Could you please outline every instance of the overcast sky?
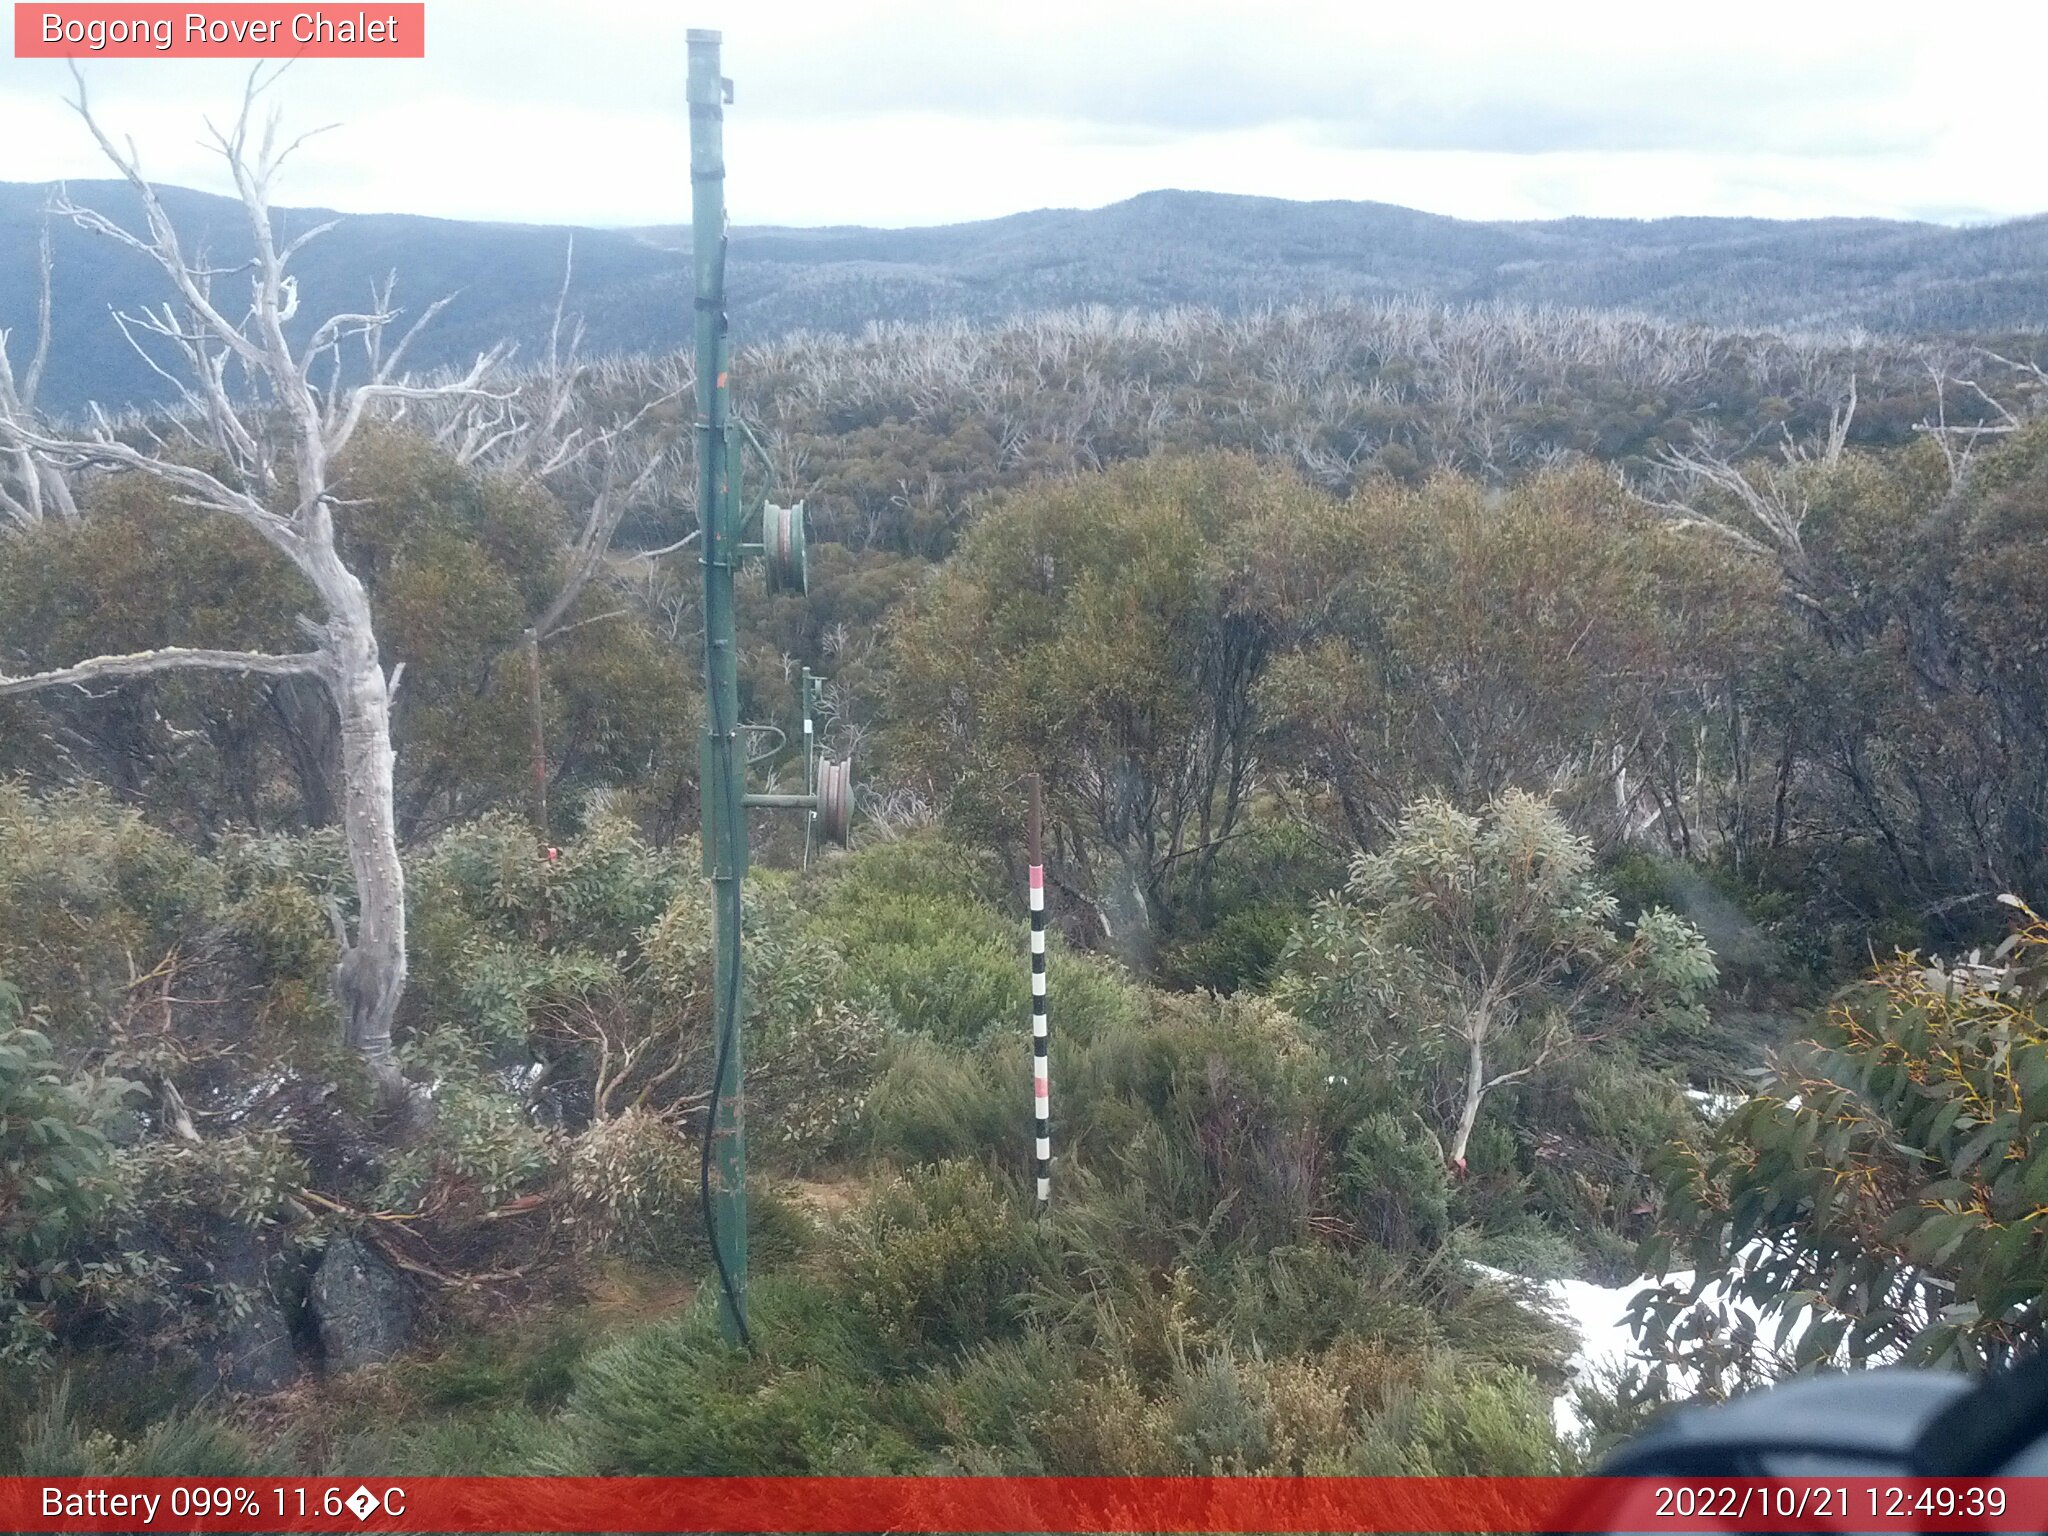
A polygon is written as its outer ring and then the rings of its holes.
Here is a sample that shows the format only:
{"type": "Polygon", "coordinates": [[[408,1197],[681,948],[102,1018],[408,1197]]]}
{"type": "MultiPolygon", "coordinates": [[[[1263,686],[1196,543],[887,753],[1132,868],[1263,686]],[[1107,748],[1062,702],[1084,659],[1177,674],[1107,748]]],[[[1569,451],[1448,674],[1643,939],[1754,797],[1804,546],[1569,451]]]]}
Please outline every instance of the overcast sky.
{"type": "MultiPolygon", "coordinates": [[[[688,26],[721,27],[737,97],[727,119],[730,206],[736,223],[927,225],[1050,206],[1092,207],[1158,187],[1392,202],[1463,217],[1842,214],[1976,221],[2048,211],[2042,72],[2048,0],[1769,2],[1382,0],[616,0],[429,0],[425,61],[303,61],[279,88],[289,127],[339,124],[295,159],[278,200],[353,210],[609,225],[683,221],[688,201],[683,35],[688,26]]],[[[245,65],[173,59],[88,63],[86,79],[109,126],[134,136],[156,178],[219,190],[223,180],[199,144],[204,119],[232,107],[245,65]]],[[[80,125],[65,109],[62,63],[8,60],[0,83],[1,176],[25,181],[104,174],[80,125]]]]}

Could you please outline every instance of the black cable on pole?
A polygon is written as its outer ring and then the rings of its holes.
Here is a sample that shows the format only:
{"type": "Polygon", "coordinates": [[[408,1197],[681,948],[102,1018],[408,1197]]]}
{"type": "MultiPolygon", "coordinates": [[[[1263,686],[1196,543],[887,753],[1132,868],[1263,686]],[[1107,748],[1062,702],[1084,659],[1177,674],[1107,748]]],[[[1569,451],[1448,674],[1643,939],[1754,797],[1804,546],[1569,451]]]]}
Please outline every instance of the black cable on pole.
{"type": "MultiPolygon", "coordinates": [[[[723,880],[713,879],[717,892],[714,928],[720,947],[730,945],[725,994],[714,1014],[714,1029],[722,1017],[730,1026],[719,1032],[700,1160],[700,1208],[724,1299],[743,1349],[754,1350],[739,1289],[723,1253],[711,1182],[713,1152],[722,1107],[731,1046],[740,1029],[741,915],[739,849],[745,834],[745,816],[734,774],[731,749],[712,751],[723,793],[716,798],[727,821],[718,828],[719,853],[729,872],[723,880]]],[[[715,462],[727,450],[719,396],[723,377],[697,378],[703,451],[715,462]]],[[[724,280],[730,233],[722,229],[711,272],[711,301],[718,311],[717,368],[724,369],[729,318],[724,311],[724,280]]],[[[706,530],[700,559],[733,561],[736,549],[712,546],[721,508],[714,503],[700,508],[700,526],[706,530]]],[[[736,721],[721,719],[722,690],[714,685],[707,670],[707,693],[713,742],[729,742],[738,730],[736,721]]],[[[727,494],[717,475],[700,473],[700,482],[718,502],[727,494]]],[[[735,526],[728,532],[735,542],[740,531],[735,526]]],[[[707,645],[715,643],[707,632],[707,645]]]]}
{"type": "MultiPolygon", "coordinates": [[[[714,930],[720,933],[720,944],[731,944],[734,951],[727,966],[727,991],[723,1007],[714,1013],[714,1025],[720,1016],[731,1020],[731,1030],[719,1032],[700,1160],[700,1208],[722,1290],[738,1330],[741,1346],[752,1353],[753,1344],[736,1284],[723,1255],[711,1185],[713,1147],[724,1097],[724,1086],[732,1037],[739,1030],[740,952],[740,905],[735,887],[728,921],[724,912],[714,912],[714,930]]],[[[717,690],[711,690],[714,737],[719,729],[717,690]]],[[[729,755],[716,754],[721,774],[729,777],[729,755]]],[[[726,804],[736,803],[732,784],[726,783],[726,804]]],[[[726,892],[722,888],[717,899],[721,908],[729,903],[726,892]]]]}
{"type": "MultiPolygon", "coordinates": [[[[730,1034],[721,1034],[715,1054],[714,1075],[701,1152],[700,1173],[700,1208],[722,1290],[737,1328],[742,1347],[752,1354],[754,1346],[734,1280],[725,1262],[720,1242],[711,1186],[712,1151],[723,1094],[724,1077],[729,1058],[730,1034]]],[[[739,981],[738,965],[729,966],[728,1016],[733,1017],[737,1028],[739,981]]],[[[731,927],[736,941],[738,932],[737,913],[731,927]]]]}

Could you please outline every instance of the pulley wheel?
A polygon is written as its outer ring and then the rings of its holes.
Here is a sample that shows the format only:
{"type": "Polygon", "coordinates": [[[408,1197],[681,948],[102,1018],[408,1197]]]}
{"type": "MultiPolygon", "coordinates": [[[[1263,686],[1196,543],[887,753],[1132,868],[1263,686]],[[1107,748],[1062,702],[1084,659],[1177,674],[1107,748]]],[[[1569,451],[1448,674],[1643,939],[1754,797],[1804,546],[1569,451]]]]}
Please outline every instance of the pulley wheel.
{"type": "Polygon", "coordinates": [[[816,794],[818,798],[817,823],[819,832],[827,840],[843,848],[849,845],[853,810],[850,759],[842,760],[823,759],[820,763],[816,794]]]}
{"type": "Polygon", "coordinates": [[[766,504],[763,511],[763,540],[767,569],[767,585],[772,592],[807,593],[807,571],[804,505],[800,502],[788,507],[766,504]]]}

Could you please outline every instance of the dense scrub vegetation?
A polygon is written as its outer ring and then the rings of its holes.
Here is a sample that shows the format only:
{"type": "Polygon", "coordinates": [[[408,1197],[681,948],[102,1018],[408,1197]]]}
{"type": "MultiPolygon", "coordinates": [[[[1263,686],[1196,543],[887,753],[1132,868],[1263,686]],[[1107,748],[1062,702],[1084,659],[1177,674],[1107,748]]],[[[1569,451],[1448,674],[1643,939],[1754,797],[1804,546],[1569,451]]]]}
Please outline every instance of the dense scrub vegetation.
{"type": "MultiPolygon", "coordinates": [[[[1374,202],[1306,201],[1159,190],[1096,210],[1048,209],[973,224],[909,229],[736,227],[730,232],[734,335],[761,339],[797,333],[858,335],[874,324],[990,326],[1057,308],[1096,304],[1147,312],[1192,305],[1238,316],[1279,303],[1507,304],[1627,312],[1742,329],[1996,335],[2039,324],[2038,297],[2048,265],[2048,221],[2038,218],[1962,227],[1874,219],[1590,218],[1479,223],[1374,202]]],[[[512,339],[525,357],[541,355],[572,240],[571,304],[587,316],[591,349],[612,354],[686,346],[689,310],[687,230],[578,229],[358,213],[302,253],[306,315],[348,308],[395,267],[413,293],[461,295],[414,348],[420,364],[465,366],[478,350],[512,339]]],[[[59,222],[54,232],[61,295],[45,397],[58,410],[167,401],[165,386],[104,318],[153,295],[145,265],[59,222]]],[[[0,183],[0,315],[33,314],[35,251],[47,223],[51,186],[0,183]]],[[[171,186],[160,190],[192,247],[240,258],[247,216],[234,200],[171,186]]],[[[117,182],[71,182],[72,189],[119,218],[135,214],[130,189],[117,182]]],[[[278,208],[277,223],[289,237],[330,219],[327,210],[278,208]]]]}
{"type": "MultiPolygon", "coordinates": [[[[343,1046],[330,983],[352,890],[334,819],[333,720],[292,678],[161,676],[0,701],[0,1461],[23,1470],[1542,1472],[1576,1467],[1634,1408],[1587,1394],[1584,1435],[1554,1426],[1572,1341],[1511,1276],[1727,1275],[1788,1331],[1783,1355],[1675,1282],[1641,1304],[1654,1363],[1635,1399],[1897,1351],[1981,1366],[2039,1333],[2039,927],[2023,907],[2048,876],[2048,685],[2039,651],[2048,443],[2021,386],[1963,416],[1923,367],[1940,349],[1808,346],[1608,319],[1392,308],[1039,321],[786,343],[753,354],[754,414],[784,490],[808,495],[820,530],[809,599],[742,590],[748,719],[784,725],[797,665],[829,674],[827,733],[865,785],[856,849],[804,869],[789,823],[759,822],[746,931],[756,1353],[720,1342],[696,1208],[710,1008],[709,916],[694,842],[695,610],[690,557],[619,555],[540,656],[545,825],[533,825],[534,694],[520,642],[573,558],[574,495],[460,459],[430,411],[362,435],[337,470],[339,535],[402,675],[396,789],[414,919],[399,1050],[432,1115],[397,1125],[343,1046]],[[1045,776],[1054,951],[1058,1198],[1031,1213],[1021,775],[1045,776]],[[1747,1099],[1710,1123],[1687,1090],[1747,1099]]],[[[0,536],[0,674],[60,664],[97,649],[286,645],[306,595],[260,540],[188,514],[132,476],[83,477],[80,515],[0,536]]],[[[585,369],[580,399],[665,399],[667,362],[585,369]]],[[[650,551],[682,533],[659,505],[628,525],[650,551]]],[[[763,730],[758,775],[792,773],[763,730]]]]}

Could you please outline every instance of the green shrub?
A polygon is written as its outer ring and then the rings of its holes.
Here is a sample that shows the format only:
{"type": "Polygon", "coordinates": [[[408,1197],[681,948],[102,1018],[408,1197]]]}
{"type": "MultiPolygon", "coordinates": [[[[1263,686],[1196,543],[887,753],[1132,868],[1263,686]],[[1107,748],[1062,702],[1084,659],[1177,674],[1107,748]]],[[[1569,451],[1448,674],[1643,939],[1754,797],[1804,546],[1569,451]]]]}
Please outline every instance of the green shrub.
{"type": "Polygon", "coordinates": [[[951,1161],[883,1185],[839,1234],[844,1244],[841,1260],[847,1292],[892,1360],[907,1364],[939,1359],[1015,1331],[1022,1319],[1025,1293],[1050,1264],[1049,1254],[1027,1215],[1027,1199],[1018,1191],[999,1188],[979,1167],[951,1161]]]}
{"type": "Polygon", "coordinates": [[[861,1135],[873,1156],[909,1163],[936,1162],[946,1158],[984,1156],[993,1148],[1027,1147],[1031,1124],[1028,1044],[1022,1048],[962,1050],[922,1036],[897,1035],[882,1042],[878,1075],[862,1109],[861,1135]]]}
{"type": "Polygon", "coordinates": [[[950,1470],[973,1474],[1037,1475],[1054,1470],[1041,1453],[1040,1421],[1057,1414],[1083,1387],[1077,1375],[1078,1351],[1046,1332],[1033,1329],[1019,1336],[987,1342],[966,1352],[951,1371],[935,1371],[920,1388],[925,1412],[944,1441],[950,1470]]]}
{"type": "Polygon", "coordinates": [[[1245,988],[1262,989],[1271,979],[1292,936],[1306,914],[1306,908],[1271,902],[1235,908],[1198,935],[1163,946],[1154,968],[1161,984],[1184,989],[1205,989],[1228,994],[1245,988]]]}
{"type": "Polygon", "coordinates": [[[330,1474],[352,1476],[572,1476],[589,1474],[575,1438],[565,1435],[556,1419],[523,1405],[450,1413],[437,1404],[437,1411],[396,1424],[380,1425],[347,1438],[322,1469],[330,1474]]]}
{"type": "MultiPolygon", "coordinates": [[[[1142,1024],[1150,1014],[1147,995],[1117,962],[1096,955],[1072,952],[1054,943],[1048,958],[1049,1020],[1062,1048],[1087,1047],[1117,1031],[1142,1024]]],[[[1029,1029],[1028,1017],[1020,1017],[1016,1025],[1021,1039],[1029,1029]]]]}
{"type": "Polygon", "coordinates": [[[574,1384],[576,1368],[591,1345],[588,1327],[573,1316],[550,1312],[535,1326],[525,1325],[462,1336],[441,1356],[411,1366],[406,1382],[424,1405],[434,1409],[502,1408],[510,1404],[545,1410],[560,1405],[574,1384]]]}
{"type": "Polygon", "coordinates": [[[120,1015],[131,983],[204,930],[219,909],[221,880],[213,866],[94,790],[37,798],[14,786],[0,782],[0,973],[10,977],[29,1013],[61,1039],[99,1039],[109,1018],[120,1015]]]}
{"type": "Polygon", "coordinates": [[[1346,868],[1339,849],[1292,818],[1257,816],[1217,849],[1204,889],[1182,911],[1181,931],[1166,938],[1155,969],[1161,984],[1184,989],[1202,988],[1227,993],[1264,987],[1271,980],[1292,934],[1307,918],[1316,899],[1343,883],[1346,868]]]}
{"type": "Polygon", "coordinates": [[[989,909],[926,896],[897,894],[872,896],[834,925],[834,938],[848,958],[848,981],[855,994],[887,1009],[904,1029],[951,1043],[971,1043],[996,1029],[1028,1019],[1029,993],[1021,924],[1003,922],[989,909]]]}
{"type": "Polygon", "coordinates": [[[1581,1268],[1581,1254],[1569,1240],[1534,1219],[1511,1229],[1475,1237],[1469,1246],[1469,1258],[1494,1269],[1535,1281],[1547,1281],[1575,1276],[1581,1268]]]}
{"type": "Polygon", "coordinates": [[[1388,1341],[1410,1349],[1433,1337],[1437,1327],[1412,1276],[1393,1260],[1370,1248],[1343,1253],[1323,1245],[1300,1245],[1234,1254],[1207,1285],[1215,1300],[1202,1303],[1213,1311],[1216,1332],[1242,1349],[1277,1356],[1316,1354],[1344,1339],[1388,1341]]]}
{"type": "Polygon", "coordinates": [[[799,1171],[836,1160],[859,1136],[887,1048],[887,1031],[880,1022],[847,1002],[819,1002],[809,1015],[764,1023],[750,1041],[749,1112],[759,1137],[781,1165],[799,1171]]]}
{"type": "Polygon", "coordinates": [[[972,903],[999,910],[1010,890],[988,849],[958,844],[935,831],[922,831],[891,840],[867,843],[827,865],[815,907],[821,920],[830,925],[859,922],[859,911],[879,896],[899,895],[960,905],[972,903]]]}
{"type": "Polygon", "coordinates": [[[0,1474],[41,1477],[234,1477],[275,1471],[281,1459],[263,1454],[241,1433],[218,1420],[201,1414],[173,1412],[130,1439],[80,1424],[73,1412],[70,1382],[58,1381],[27,1417],[12,1447],[0,1446],[0,1474]]]}
{"type": "Polygon", "coordinates": [[[556,1170],[560,1151],[555,1139],[532,1122],[523,1104],[496,1083],[474,1044],[460,1030],[442,1029],[409,1040],[401,1053],[414,1077],[434,1084],[435,1114],[426,1131],[390,1158],[377,1199],[386,1206],[416,1207],[435,1186],[460,1185],[486,1205],[496,1205],[534,1187],[556,1170]]]}
{"type": "Polygon", "coordinates": [[[1015,912],[1004,911],[1005,895],[987,856],[926,833],[862,850],[832,865],[814,909],[813,927],[846,958],[849,994],[893,1017],[905,1030],[965,1045],[1006,1028],[1028,1028],[1029,1006],[1026,922],[1020,901],[1015,912]]]}
{"type": "Polygon", "coordinates": [[[1154,1208],[1179,1220],[1205,1223],[1219,1213],[1228,1232],[1276,1244],[1299,1240],[1309,1216],[1320,1149],[1310,1103],[1324,1072],[1292,1017],[1265,999],[1244,993],[1228,999],[1156,994],[1151,1019],[1110,1028],[1089,1046],[1064,1056],[1054,1071],[1055,1137],[1060,1150],[1079,1159],[1116,1158],[1135,1176],[1147,1170],[1159,1177],[1149,1194],[1154,1208]]]}
{"type": "Polygon", "coordinates": [[[1555,1476],[1565,1467],[1567,1454],[1556,1438],[1549,1399],[1526,1374],[1479,1366],[1451,1357],[1437,1357],[1417,1385],[1400,1394],[1371,1422],[1370,1431],[1352,1460],[1355,1474],[1386,1476],[1555,1476]]]}
{"type": "Polygon", "coordinates": [[[1558,1386],[1563,1382],[1565,1364],[1577,1346],[1576,1333],[1544,1303],[1533,1298],[1526,1284],[1466,1274],[1462,1277],[1447,1275],[1439,1280],[1433,1300],[1437,1325],[1443,1340],[1468,1359],[1509,1368],[1558,1386]]]}
{"type": "Polygon", "coordinates": [[[1241,1369],[1233,1354],[1221,1350],[1182,1374],[1174,1392],[1169,1434],[1179,1463],[1190,1474],[1202,1476],[1242,1475],[1267,1469],[1273,1459],[1274,1409],[1259,1373],[1241,1369]]]}
{"type": "Polygon", "coordinates": [[[671,1259],[698,1246],[695,1222],[687,1219],[699,1202],[700,1161],[693,1145],[668,1118],[638,1107],[592,1123],[568,1142],[564,1164],[566,1182],[585,1241],[646,1259],[671,1259]]]}
{"type": "Polygon", "coordinates": [[[793,1276],[763,1276],[749,1290],[749,1314],[758,1352],[750,1356],[723,1341],[709,1287],[689,1313],[638,1331],[596,1351],[583,1362],[565,1408],[563,1428],[592,1468],[607,1475],[869,1474],[918,1470],[923,1459],[895,1423],[904,1408],[875,1378],[859,1315],[839,1295],[811,1280],[793,1276]]]}
{"type": "Polygon", "coordinates": [[[1148,1398],[1133,1377],[1114,1367],[1101,1378],[1079,1382],[1032,1417],[1029,1430],[1037,1452],[1049,1472],[1060,1475],[1160,1476],[1177,1472],[1180,1462],[1173,1440],[1170,1406],[1148,1398]]]}
{"type": "Polygon", "coordinates": [[[50,1302],[86,1282],[75,1250],[115,1195],[111,1149],[102,1128],[134,1086],[118,1079],[80,1080],[63,1074],[44,1035],[17,1026],[18,1002],[12,989],[0,981],[0,1361],[36,1355],[49,1343],[50,1302]]]}
{"type": "Polygon", "coordinates": [[[1412,1124],[1383,1112],[1371,1114],[1349,1131],[1335,1182],[1337,1213],[1360,1238],[1390,1251],[1427,1251],[1441,1244],[1449,1229],[1450,1184],[1436,1143],[1412,1124]]]}

